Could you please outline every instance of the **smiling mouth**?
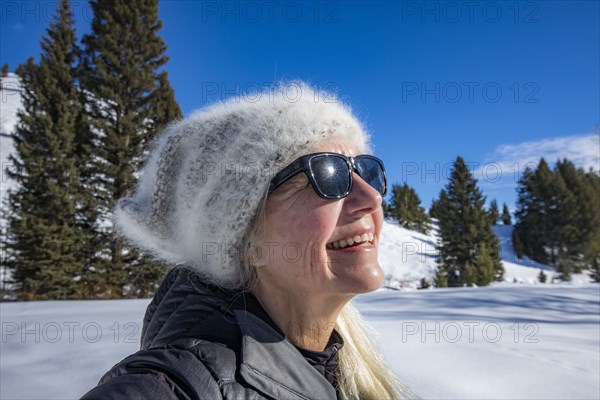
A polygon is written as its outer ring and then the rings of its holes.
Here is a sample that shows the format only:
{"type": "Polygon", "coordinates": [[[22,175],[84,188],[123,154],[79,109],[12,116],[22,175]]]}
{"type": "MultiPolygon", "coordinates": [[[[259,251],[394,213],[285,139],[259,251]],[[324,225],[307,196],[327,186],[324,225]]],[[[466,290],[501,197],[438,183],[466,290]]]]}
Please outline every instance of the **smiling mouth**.
{"type": "Polygon", "coordinates": [[[354,247],[358,246],[363,245],[373,244],[374,240],[374,234],[371,232],[360,235],[358,235],[337,241],[329,243],[326,246],[327,249],[342,249],[348,247],[354,247]]]}

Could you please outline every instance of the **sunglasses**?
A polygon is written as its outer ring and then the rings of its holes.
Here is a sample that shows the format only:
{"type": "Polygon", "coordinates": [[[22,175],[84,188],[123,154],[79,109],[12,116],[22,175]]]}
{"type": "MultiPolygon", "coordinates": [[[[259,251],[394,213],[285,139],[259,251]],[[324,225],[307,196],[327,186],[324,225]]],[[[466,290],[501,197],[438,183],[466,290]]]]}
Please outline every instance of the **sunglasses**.
{"type": "Polygon", "coordinates": [[[354,157],[347,157],[339,153],[322,152],[301,156],[274,176],[270,184],[269,195],[288,180],[299,173],[304,172],[307,176],[313,189],[323,199],[340,199],[348,196],[352,188],[354,171],[384,197],[387,191],[387,183],[384,165],[379,158],[369,155],[361,155],[354,157]]]}

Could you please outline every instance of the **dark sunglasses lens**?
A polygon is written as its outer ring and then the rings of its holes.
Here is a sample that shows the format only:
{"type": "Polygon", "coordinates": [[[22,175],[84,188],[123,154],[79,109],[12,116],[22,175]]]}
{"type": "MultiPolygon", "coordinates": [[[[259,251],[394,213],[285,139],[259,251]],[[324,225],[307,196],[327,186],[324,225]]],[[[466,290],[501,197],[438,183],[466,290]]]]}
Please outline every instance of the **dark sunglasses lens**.
{"type": "Polygon", "coordinates": [[[386,191],[386,183],[384,171],[383,167],[377,160],[370,158],[365,158],[359,157],[355,159],[355,165],[359,174],[361,178],[380,193],[384,195],[386,191]]]}
{"type": "Polygon", "coordinates": [[[343,158],[329,155],[317,156],[311,159],[310,164],[317,190],[327,197],[339,197],[344,196],[350,191],[350,175],[347,162],[343,158]]]}

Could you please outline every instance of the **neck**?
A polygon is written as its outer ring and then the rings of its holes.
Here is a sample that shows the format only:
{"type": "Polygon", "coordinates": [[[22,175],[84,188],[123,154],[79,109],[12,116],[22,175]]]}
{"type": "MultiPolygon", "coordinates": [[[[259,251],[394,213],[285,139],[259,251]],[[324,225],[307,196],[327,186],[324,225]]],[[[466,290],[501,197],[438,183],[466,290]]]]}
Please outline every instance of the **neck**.
{"type": "Polygon", "coordinates": [[[253,293],[270,317],[283,332],[288,340],[297,346],[308,350],[323,351],[326,347],[340,313],[345,304],[350,300],[351,296],[332,296],[327,298],[304,294],[299,295],[258,284],[253,293]]]}

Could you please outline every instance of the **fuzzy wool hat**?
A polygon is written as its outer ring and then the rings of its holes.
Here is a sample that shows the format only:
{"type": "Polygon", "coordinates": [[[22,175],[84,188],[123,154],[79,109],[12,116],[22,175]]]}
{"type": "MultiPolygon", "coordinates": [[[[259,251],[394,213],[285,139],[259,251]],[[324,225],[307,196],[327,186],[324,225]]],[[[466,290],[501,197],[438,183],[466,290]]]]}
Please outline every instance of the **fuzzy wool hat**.
{"type": "Polygon", "coordinates": [[[266,197],[270,181],[274,175],[298,157],[310,153],[313,148],[326,141],[337,140],[355,145],[360,152],[370,152],[368,135],[348,107],[340,102],[335,95],[314,89],[305,83],[295,81],[278,85],[275,89],[255,95],[236,97],[198,111],[189,117],[168,127],[155,141],[141,174],[138,186],[132,197],[120,200],[115,210],[114,217],[117,228],[130,241],[168,263],[187,265],[212,282],[225,287],[237,287],[244,284],[240,256],[235,256],[235,251],[242,243],[260,204],[266,197]]]}

